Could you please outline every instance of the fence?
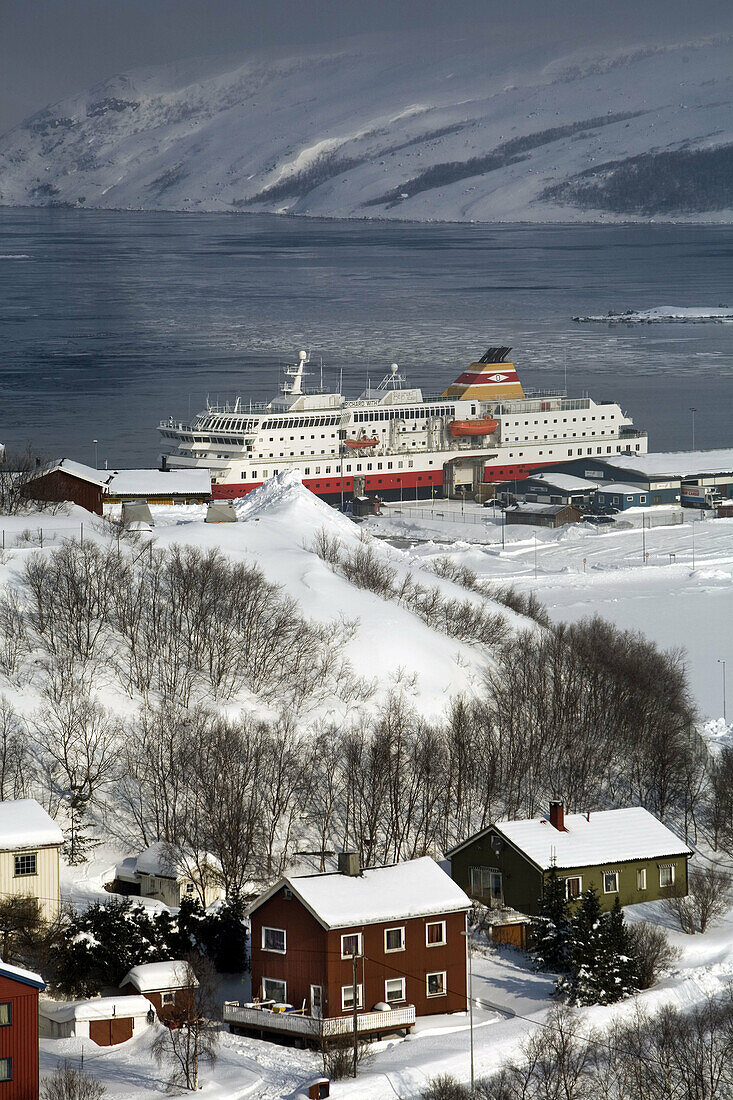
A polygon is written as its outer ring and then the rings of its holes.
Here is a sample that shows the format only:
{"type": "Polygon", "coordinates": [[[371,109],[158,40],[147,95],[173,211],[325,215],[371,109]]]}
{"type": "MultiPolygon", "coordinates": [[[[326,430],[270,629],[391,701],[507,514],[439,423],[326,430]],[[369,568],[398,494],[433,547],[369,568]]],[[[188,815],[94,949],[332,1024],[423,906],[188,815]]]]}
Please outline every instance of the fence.
{"type": "Polygon", "coordinates": [[[62,543],[65,538],[78,538],[83,545],[85,535],[84,522],[78,524],[47,527],[28,527],[20,531],[9,531],[3,528],[0,532],[0,550],[4,550],[24,548],[42,548],[46,545],[62,543]],[[64,532],[73,532],[73,535],[65,535],[64,532]]]}

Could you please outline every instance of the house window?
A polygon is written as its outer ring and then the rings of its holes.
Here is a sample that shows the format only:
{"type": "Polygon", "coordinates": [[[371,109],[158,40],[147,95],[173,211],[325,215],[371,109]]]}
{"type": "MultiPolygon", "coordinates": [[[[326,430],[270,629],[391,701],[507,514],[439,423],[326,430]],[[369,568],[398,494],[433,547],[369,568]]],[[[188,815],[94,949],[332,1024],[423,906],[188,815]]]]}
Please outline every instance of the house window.
{"type": "Polygon", "coordinates": [[[619,876],[617,871],[612,872],[604,872],[603,877],[604,893],[618,893],[618,880],[619,876]]]}
{"type": "Polygon", "coordinates": [[[15,877],[26,876],[35,876],[37,873],[37,853],[24,853],[14,856],[14,873],[15,877]]]}
{"type": "Polygon", "coordinates": [[[286,1001],[286,982],[282,980],[263,978],[262,983],[263,992],[265,1000],[272,1000],[282,1003],[286,1001]]]}
{"type": "Polygon", "coordinates": [[[385,1001],[388,1003],[403,1001],[406,999],[405,992],[405,977],[399,978],[389,979],[385,981],[385,1001]]]}
{"type": "Polygon", "coordinates": [[[673,865],[660,865],[659,869],[660,883],[661,888],[674,886],[675,878],[675,869],[673,865]]]}
{"type": "Polygon", "coordinates": [[[446,942],[446,921],[426,923],[426,945],[431,946],[444,945],[446,942]]]}
{"type": "Polygon", "coordinates": [[[647,890],[647,875],[646,868],[641,868],[637,870],[637,890],[642,891],[647,890]]]}
{"type": "Polygon", "coordinates": [[[582,893],[582,876],[570,876],[565,878],[565,896],[567,900],[572,900],[578,898],[582,893]]]}
{"type": "Polygon", "coordinates": [[[446,995],[446,972],[435,972],[427,974],[426,979],[426,987],[427,997],[434,997],[446,995]]]}
{"type": "Polygon", "coordinates": [[[168,1005],[172,1005],[174,1002],[175,996],[173,992],[163,992],[161,995],[161,1003],[163,1006],[168,1005]]]}
{"type": "Polygon", "coordinates": [[[472,895],[479,897],[487,897],[499,901],[502,897],[502,876],[499,869],[479,866],[470,868],[470,882],[472,895]]]}
{"type": "MultiPolygon", "coordinates": [[[[352,984],[347,986],[342,986],[342,1011],[353,1010],[354,1006],[354,988],[352,984]]],[[[357,1008],[363,1008],[363,992],[362,983],[357,984],[357,1008]]]]}
{"type": "Polygon", "coordinates": [[[8,1081],[12,1080],[12,1058],[0,1058],[0,1082],[8,1081]]]}
{"type": "Polygon", "coordinates": [[[405,927],[398,927],[396,928],[390,928],[385,930],[385,952],[395,952],[405,950],[405,927]]]}
{"type": "Polygon", "coordinates": [[[0,1027],[9,1026],[12,1024],[12,1002],[5,1002],[0,1004],[0,1027]]]}
{"type": "Polygon", "coordinates": [[[193,894],[195,888],[193,883],[188,883],[186,886],[186,893],[189,894],[193,894]]]}
{"type": "Polygon", "coordinates": [[[286,931],[281,929],[262,926],[262,950],[285,954],[286,952],[286,931]]]}
{"type": "Polygon", "coordinates": [[[355,955],[358,956],[362,954],[362,933],[348,934],[341,936],[341,954],[342,958],[350,958],[355,955]]]}

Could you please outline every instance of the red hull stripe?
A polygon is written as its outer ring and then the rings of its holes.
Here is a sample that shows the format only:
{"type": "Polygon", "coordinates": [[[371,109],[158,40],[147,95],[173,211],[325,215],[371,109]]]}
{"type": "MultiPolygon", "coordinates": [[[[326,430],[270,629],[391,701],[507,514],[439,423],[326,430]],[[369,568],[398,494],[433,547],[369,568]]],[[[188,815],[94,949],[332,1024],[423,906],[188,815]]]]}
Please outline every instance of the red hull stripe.
{"type": "MultiPolygon", "coordinates": [[[[432,471],[411,471],[398,475],[380,472],[364,475],[365,491],[375,493],[434,487],[442,489],[443,479],[442,470],[432,471]]],[[[558,465],[556,460],[544,463],[510,464],[499,466],[487,466],[484,471],[484,482],[522,480],[533,470],[542,467],[558,465]]],[[[261,485],[262,481],[244,482],[212,485],[212,496],[216,499],[233,499],[242,497],[261,485]]],[[[342,490],[341,477],[333,476],[328,478],[304,479],[303,485],[317,496],[331,496],[340,494],[342,490]]],[[[352,476],[344,476],[343,481],[343,493],[350,495],[354,488],[352,476]]]]}
{"type": "Polygon", "coordinates": [[[480,385],[497,385],[518,382],[519,380],[516,371],[500,371],[494,370],[480,373],[464,372],[458,377],[453,384],[480,385]]]}

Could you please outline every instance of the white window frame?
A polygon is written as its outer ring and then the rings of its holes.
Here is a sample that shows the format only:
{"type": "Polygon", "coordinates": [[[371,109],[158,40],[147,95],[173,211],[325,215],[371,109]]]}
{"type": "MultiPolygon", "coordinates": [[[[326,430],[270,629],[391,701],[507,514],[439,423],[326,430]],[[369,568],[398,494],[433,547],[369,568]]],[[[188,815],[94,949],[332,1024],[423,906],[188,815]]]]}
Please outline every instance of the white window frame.
{"type": "Polygon", "coordinates": [[[676,877],[676,870],[674,864],[666,864],[664,865],[659,865],[659,883],[660,889],[669,889],[675,885],[676,877]],[[670,883],[662,883],[662,870],[669,870],[671,879],[670,883]]]}
{"type": "Polygon", "coordinates": [[[403,952],[406,948],[406,933],[405,926],[399,926],[385,929],[384,934],[384,949],[385,953],[403,952]],[[400,947],[388,947],[388,933],[399,932],[400,934],[400,947]]]}
{"type": "Polygon", "coordinates": [[[429,998],[447,996],[447,990],[446,986],[447,972],[445,971],[426,973],[426,996],[429,998]],[[442,978],[442,991],[430,993],[430,979],[439,976],[442,978]]]}
{"type": "Polygon", "coordinates": [[[261,929],[261,949],[270,953],[275,953],[285,955],[287,951],[287,933],[285,929],[278,928],[271,926],[265,926],[263,925],[261,929]],[[273,932],[282,934],[283,940],[283,949],[267,946],[266,943],[266,932],[273,932]]]}
{"type": "Polygon", "coordinates": [[[647,888],[647,868],[637,868],[637,891],[645,891],[647,888]]]}
{"type": "Polygon", "coordinates": [[[273,1000],[277,1003],[287,1003],[287,981],[280,979],[275,979],[264,977],[262,979],[263,1000],[273,1000]],[[283,987],[283,994],[282,998],[269,995],[266,988],[267,982],[276,983],[283,987]]]}
{"type": "Polygon", "coordinates": [[[565,897],[567,901],[572,901],[578,899],[583,892],[583,880],[582,875],[569,875],[564,877],[565,889],[565,897]],[[579,890],[577,895],[571,894],[568,889],[568,884],[570,880],[577,880],[579,883],[579,890]]]}
{"type": "MultiPolygon", "coordinates": [[[[353,1011],[353,985],[346,985],[341,987],[342,997],[342,1011],[353,1011]],[[349,997],[350,1003],[347,1004],[347,996],[349,997]]],[[[357,983],[357,1009],[363,1009],[363,987],[362,983],[357,983]]]]}
{"type": "Polygon", "coordinates": [[[385,995],[384,999],[388,1004],[406,1000],[406,991],[405,989],[406,981],[405,977],[389,978],[385,980],[385,995]],[[400,983],[400,991],[399,996],[393,997],[389,997],[388,987],[395,983],[400,983]]]}
{"type": "Polygon", "coordinates": [[[445,919],[440,921],[432,921],[426,922],[425,928],[426,944],[427,947],[432,947],[445,946],[447,942],[447,928],[445,919]],[[429,928],[437,925],[442,925],[442,938],[440,941],[432,942],[429,941],[429,928]]]}
{"type": "Polygon", "coordinates": [[[38,874],[38,853],[34,851],[15,852],[13,865],[14,873],[14,877],[36,877],[38,874]],[[19,871],[18,867],[21,861],[33,859],[33,870],[27,871],[19,871]]]}
{"type": "Polygon", "coordinates": [[[175,994],[171,991],[166,991],[161,993],[161,1006],[171,1005],[175,1003],[175,994]]]}
{"type": "Polygon", "coordinates": [[[619,883],[620,875],[618,870],[611,870],[607,871],[603,870],[603,886],[604,894],[617,894],[619,891],[619,883]],[[613,889],[606,889],[606,876],[614,876],[616,885],[613,889]]]}
{"type": "Polygon", "coordinates": [[[345,933],[341,935],[341,959],[352,959],[353,957],[351,952],[345,954],[344,941],[347,938],[357,937],[358,941],[358,948],[356,954],[358,957],[363,955],[363,935],[361,932],[345,933]]]}

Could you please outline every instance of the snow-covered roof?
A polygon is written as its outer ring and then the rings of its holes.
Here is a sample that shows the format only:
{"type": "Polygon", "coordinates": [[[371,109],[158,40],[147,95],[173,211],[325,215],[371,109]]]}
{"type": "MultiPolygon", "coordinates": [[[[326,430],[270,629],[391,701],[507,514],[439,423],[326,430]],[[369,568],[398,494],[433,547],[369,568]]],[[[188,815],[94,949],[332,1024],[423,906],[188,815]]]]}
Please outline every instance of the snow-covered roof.
{"type": "Polygon", "coordinates": [[[135,865],[135,870],[140,873],[149,875],[176,879],[185,876],[189,876],[196,867],[205,864],[214,869],[218,869],[222,866],[213,854],[205,852],[196,853],[188,863],[185,856],[179,856],[165,841],[156,841],[138,855],[135,865]]]}
{"type": "Polygon", "coordinates": [[[20,799],[0,802],[0,850],[9,851],[54,845],[62,845],[63,835],[60,828],[38,802],[33,799],[20,799]]]}
{"type": "Polygon", "coordinates": [[[550,487],[555,487],[563,491],[576,492],[582,492],[588,490],[595,490],[598,486],[597,482],[593,482],[589,480],[569,474],[563,473],[544,472],[544,473],[533,474],[527,479],[533,482],[538,482],[546,484],[550,487]]]}
{"type": "Polygon", "coordinates": [[[14,966],[0,960],[0,975],[4,976],[8,978],[36,988],[40,990],[45,990],[45,983],[42,977],[36,973],[25,969],[14,966]]]}
{"type": "Polygon", "coordinates": [[[609,460],[608,465],[618,468],[632,470],[643,476],[658,476],[681,477],[709,474],[733,472],[733,448],[690,451],[660,452],[626,456],[622,455],[609,460]]]}
{"type": "Polygon", "coordinates": [[[648,492],[645,486],[637,484],[614,482],[603,483],[598,486],[598,492],[605,493],[644,495],[648,492]]]}
{"type": "Polygon", "coordinates": [[[250,906],[249,913],[253,912],[284,885],[288,886],[325,928],[340,928],[463,911],[471,906],[470,899],[431,857],[420,858],[388,866],[366,869],[359,876],[350,876],[336,872],[301,876],[284,877],[250,906]]]}
{"type": "Polygon", "coordinates": [[[589,820],[586,814],[566,814],[564,820],[566,832],[556,830],[546,818],[497,822],[490,829],[500,834],[542,870],[548,870],[554,862],[559,869],[614,864],[632,860],[662,858],[692,854],[690,848],[669,829],[643,807],[632,807],[590,813],[589,820]]]}
{"type": "Polygon", "coordinates": [[[45,998],[39,1003],[39,1015],[60,1022],[75,1020],[85,1020],[138,1017],[145,1017],[151,1007],[151,1002],[142,995],[121,995],[68,1002],[56,1001],[45,998]]]}
{"type": "Polygon", "coordinates": [[[131,469],[127,470],[112,471],[107,484],[107,491],[115,496],[182,495],[192,494],[211,496],[211,478],[208,470],[171,470],[163,471],[156,469],[131,469]]]}
{"type": "Polygon", "coordinates": [[[538,502],[522,502],[522,503],[509,506],[505,511],[515,514],[542,514],[555,516],[566,509],[569,505],[546,504],[538,502]]]}
{"type": "Polygon", "coordinates": [[[70,475],[96,485],[102,488],[107,483],[109,476],[108,471],[100,471],[86,465],[67,458],[63,458],[47,467],[44,473],[51,473],[58,470],[62,470],[70,475]]]}
{"type": "Polygon", "coordinates": [[[186,962],[182,960],[175,960],[137,965],[130,970],[120,984],[120,989],[130,983],[142,993],[185,988],[189,985],[186,962]]]}

